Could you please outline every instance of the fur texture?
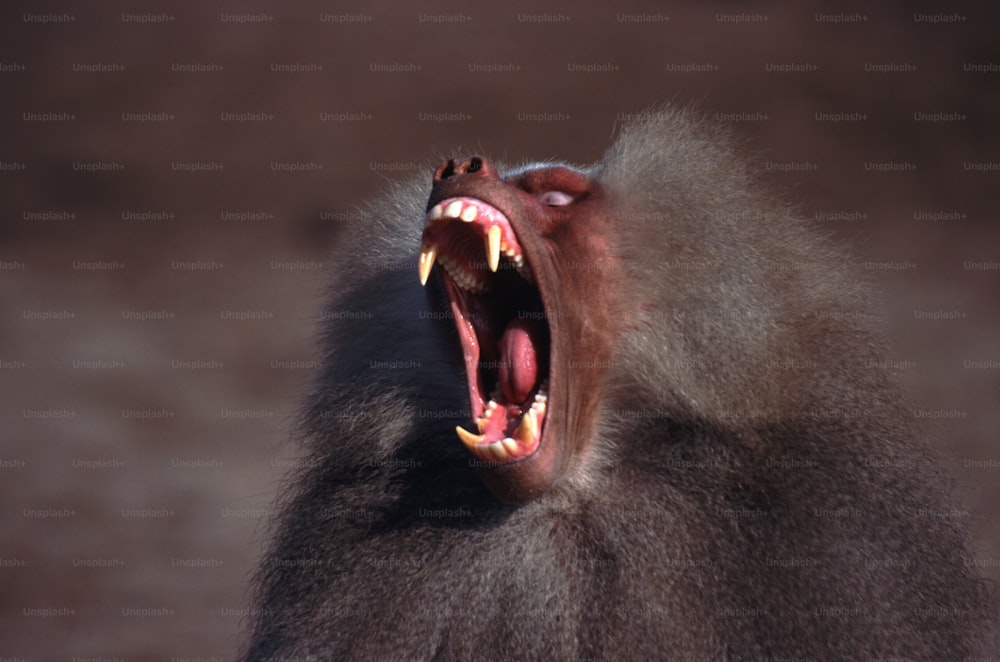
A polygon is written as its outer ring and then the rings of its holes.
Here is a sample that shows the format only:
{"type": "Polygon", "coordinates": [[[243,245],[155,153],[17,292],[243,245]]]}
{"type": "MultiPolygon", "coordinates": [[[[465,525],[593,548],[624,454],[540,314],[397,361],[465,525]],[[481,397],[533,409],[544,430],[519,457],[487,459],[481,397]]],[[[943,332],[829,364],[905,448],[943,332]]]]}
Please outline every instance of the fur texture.
{"type": "MultiPolygon", "coordinates": [[[[313,655],[318,659],[522,660],[630,659],[961,659],[980,650],[994,615],[990,590],[964,566],[965,534],[943,481],[920,446],[895,385],[872,363],[885,355],[862,291],[843,254],[759,188],[720,132],[677,110],[651,114],[625,127],[605,158],[585,171],[608,193],[616,231],[611,240],[622,287],[615,300],[612,358],[588,449],[544,496],[521,505],[503,504],[482,486],[452,428],[470,419],[461,353],[439,282],[420,288],[415,269],[429,182],[399,185],[370,208],[331,261],[337,265],[324,335],[324,368],[303,414],[302,431],[310,461],[288,490],[273,546],[258,575],[259,610],[244,660],[313,655]]],[[[586,309],[587,300],[559,304],[586,309]]]]}

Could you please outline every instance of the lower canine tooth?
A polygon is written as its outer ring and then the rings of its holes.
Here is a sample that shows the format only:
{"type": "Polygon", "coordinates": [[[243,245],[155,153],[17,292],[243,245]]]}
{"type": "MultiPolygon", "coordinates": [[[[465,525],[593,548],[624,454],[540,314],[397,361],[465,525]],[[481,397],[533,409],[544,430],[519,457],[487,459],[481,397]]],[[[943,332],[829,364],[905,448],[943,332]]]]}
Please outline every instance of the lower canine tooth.
{"type": "Polygon", "coordinates": [[[528,445],[537,437],[538,429],[536,411],[529,409],[524,415],[517,429],[515,430],[514,435],[517,439],[528,445]]]}
{"type": "Polygon", "coordinates": [[[468,447],[475,448],[484,440],[485,436],[481,434],[479,435],[474,434],[466,430],[460,426],[456,426],[456,432],[463,443],[468,447]]]}
{"type": "Polygon", "coordinates": [[[518,448],[516,441],[509,437],[502,439],[503,445],[510,455],[516,455],[518,448]]]}

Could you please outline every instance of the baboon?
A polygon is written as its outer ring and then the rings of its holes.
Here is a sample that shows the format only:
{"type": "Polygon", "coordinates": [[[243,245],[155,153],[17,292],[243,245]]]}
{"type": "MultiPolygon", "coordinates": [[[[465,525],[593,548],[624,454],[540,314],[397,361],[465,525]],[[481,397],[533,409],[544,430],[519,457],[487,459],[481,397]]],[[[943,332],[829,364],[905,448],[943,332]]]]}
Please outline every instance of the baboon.
{"type": "Polygon", "coordinates": [[[954,502],[889,374],[875,366],[887,355],[865,291],[843,252],[762,186],[723,130],[685,110],[663,109],[626,124],[603,159],[586,168],[553,162],[506,168],[480,156],[448,161],[423,181],[397,184],[345,233],[336,250],[332,300],[325,312],[323,366],[303,410],[301,430],[308,456],[285,497],[273,544],[257,576],[258,605],[244,659],[483,660],[963,659],[984,647],[994,616],[992,590],[966,566],[966,533],[954,513],[954,502]]]}

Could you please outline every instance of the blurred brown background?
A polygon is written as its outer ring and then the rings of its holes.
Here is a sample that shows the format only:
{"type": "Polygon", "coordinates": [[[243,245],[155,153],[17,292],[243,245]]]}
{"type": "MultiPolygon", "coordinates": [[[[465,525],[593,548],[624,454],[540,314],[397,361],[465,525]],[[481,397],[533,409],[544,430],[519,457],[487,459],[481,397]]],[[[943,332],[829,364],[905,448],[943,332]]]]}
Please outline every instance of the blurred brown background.
{"type": "Polygon", "coordinates": [[[767,180],[847,245],[884,293],[884,314],[895,345],[890,360],[960,488],[961,507],[975,535],[974,561],[988,577],[1000,578],[1000,204],[1000,60],[995,3],[903,3],[843,13],[808,3],[660,3],[632,0],[623,3],[259,2],[244,10],[235,3],[7,3],[0,14],[0,659],[61,660],[80,658],[232,660],[246,608],[246,580],[263,543],[276,488],[296,461],[288,436],[295,408],[318,357],[313,340],[327,253],[340,222],[391,178],[421,173],[460,145],[503,159],[556,157],[586,163],[602,154],[620,116],[666,101],[698,105],[712,120],[730,122],[768,167],[767,180]]]}

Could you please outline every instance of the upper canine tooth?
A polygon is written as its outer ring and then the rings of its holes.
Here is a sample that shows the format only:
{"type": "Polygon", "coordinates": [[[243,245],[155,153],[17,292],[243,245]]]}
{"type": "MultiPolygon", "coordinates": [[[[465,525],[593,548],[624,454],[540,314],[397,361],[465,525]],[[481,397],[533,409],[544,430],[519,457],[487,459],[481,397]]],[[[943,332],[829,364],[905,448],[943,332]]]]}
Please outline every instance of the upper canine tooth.
{"type": "Polygon", "coordinates": [[[418,270],[421,285],[426,285],[430,273],[435,261],[438,251],[437,245],[432,244],[424,247],[421,252],[419,261],[418,270]]]}
{"type": "Polygon", "coordinates": [[[460,217],[462,221],[467,222],[471,222],[475,220],[478,214],[478,209],[473,205],[469,205],[462,211],[460,217]]]}
{"type": "Polygon", "coordinates": [[[443,213],[443,208],[441,204],[437,204],[429,211],[428,216],[430,220],[436,220],[442,217],[443,213]]]}
{"type": "Polygon", "coordinates": [[[455,200],[447,206],[444,210],[443,215],[450,218],[457,218],[461,212],[463,205],[461,201],[455,200]]]}
{"type": "Polygon", "coordinates": [[[490,228],[486,237],[486,249],[489,267],[492,272],[496,272],[498,268],[501,248],[500,244],[502,231],[499,225],[493,225],[490,228]]]}

